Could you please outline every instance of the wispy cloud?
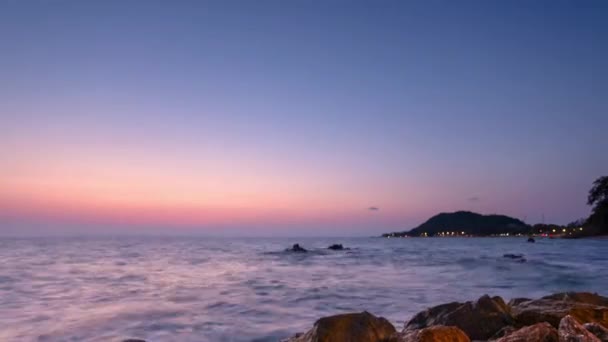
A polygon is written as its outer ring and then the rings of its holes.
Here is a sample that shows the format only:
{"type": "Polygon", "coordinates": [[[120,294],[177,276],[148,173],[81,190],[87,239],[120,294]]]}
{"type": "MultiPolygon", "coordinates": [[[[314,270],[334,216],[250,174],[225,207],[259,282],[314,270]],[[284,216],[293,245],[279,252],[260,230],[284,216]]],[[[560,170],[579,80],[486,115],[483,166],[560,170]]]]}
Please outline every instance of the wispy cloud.
{"type": "Polygon", "coordinates": [[[480,202],[481,200],[481,198],[477,196],[472,196],[468,198],[467,201],[472,202],[480,202]]]}
{"type": "Polygon", "coordinates": [[[378,207],[372,206],[367,209],[370,211],[378,211],[379,209],[378,207]]]}

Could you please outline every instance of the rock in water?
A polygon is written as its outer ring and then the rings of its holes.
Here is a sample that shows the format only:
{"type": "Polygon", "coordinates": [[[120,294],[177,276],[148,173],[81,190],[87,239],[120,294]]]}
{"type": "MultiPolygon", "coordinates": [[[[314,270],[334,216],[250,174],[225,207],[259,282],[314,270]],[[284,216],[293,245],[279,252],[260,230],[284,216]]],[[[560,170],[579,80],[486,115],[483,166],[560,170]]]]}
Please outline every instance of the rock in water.
{"type": "Polygon", "coordinates": [[[452,326],[434,326],[422,329],[406,331],[396,335],[388,341],[392,342],[470,342],[469,337],[459,328],[452,326]]]}
{"type": "Polygon", "coordinates": [[[291,249],[287,249],[286,251],[295,252],[307,252],[307,250],[302,247],[298,244],[294,244],[291,249]]]}
{"type": "Polygon", "coordinates": [[[332,244],[332,245],[328,247],[328,249],[333,250],[343,250],[344,248],[342,244],[332,244]]]}
{"type": "Polygon", "coordinates": [[[587,323],[582,326],[586,327],[584,328],[593,334],[597,337],[603,342],[608,342],[608,328],[596,323],[587,323]]]}
{"type": "Polygon", "coordinates": [[[525,327],[515,331],[503,337],[495,341],[497,342],[559,342],[558,332],[555,328],[548,323],[544,322],[542,323],[538,323],[534,325],[525,327]]]}
{"type": "Polygon", "coordinates": [[[601,342],[601,340],[594,335],[583,327],[576,319],[569,315],[567,315],[560,321],[558,330],[559,336],[559,342],[601,342]]]}
{"type": "Polygon", "coordinates": [[[504,327],[515,323],[510,313],[509,307],[505,303],[501,297],[491,297],[484,295],[475,302],[458,303],[456,302],[438,306],[419,313],[406,324],[405,330],[414,330],[436,325],[455,326],[462,330],[473,340],[486,340],[491,337],[504,327]]]}
{"type": "Polygon", "coordinates": [[[532,243],[536,242],[535,241],[535,239],[531,237],[529,237],[527,241],[527,242],[532,243]]]}
{"type": "Polygon", "coordinates": [[[504,254],[503,256],[504,258],[517,259],[522,259],[523,257],[523,255],[521,254],[504,254]]]}
{"type": "Polygon", "coordinates": [[[579,321],[587,323],[598,323],[605,326],[608,326],[608,298],[600,296],[596,294],[580,292],[582,293],[567,292],[569,293],[560,293],[548,296],[535,300],[521,302],[511,307],[511,312],[518,324],[525,326],[543,322],[547,322],[558,329],[561,319],[567,315],[571,315],[579,321]]]}
{"type": "Polygon", "coordinates": [[[295,336],[283,341],[288,342],[382,342],[389,341],[391,337],[396,334],[396,330],[392,324],[382,317],[377,317],[367,312],[355,313],[344,314],[326,317],[319,319],[307,333],[295,336]]]}

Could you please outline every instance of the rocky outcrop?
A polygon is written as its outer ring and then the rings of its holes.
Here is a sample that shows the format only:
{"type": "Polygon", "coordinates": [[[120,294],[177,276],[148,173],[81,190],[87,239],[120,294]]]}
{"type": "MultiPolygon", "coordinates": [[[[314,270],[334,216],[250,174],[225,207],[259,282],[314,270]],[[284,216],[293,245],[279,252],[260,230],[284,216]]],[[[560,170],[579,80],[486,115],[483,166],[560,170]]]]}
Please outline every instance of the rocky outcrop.
{"type": "Polygon", "coordinates": [[[596,323],[587,323],[582,326],[586,327],[584,328],[593,334],[603,342],[608,342],[608,328],[607,328],[596,323]]]}
{"type": "Polygon", "coordinates": [[[367,312],[337,315],[319,319],[309,331],[289,338],[284,342],[455,342],[484,341],[509,342],[608,342],[608,331],[606,323],[608,319],[608,298],[591,293],[580,292],[557,293],[540,299],[514,298],[507,305],[502,298],[485,295],[476,300],[462,303],[454,302],[432,307],[415,315],[405,326],[402,332],[397,333],[394,327],[384,318],[375,316],[367,312]]]}
{"type": "Polygon", "coordinates": [[[452,326],[432,326],[424,329],[406,331],[395,335],[389,342],[470,342],[469,337],[459,328],[452,326]]]}
{"type": "Polygon", "coordinates": [[[558,331],[552,326],[548,323],[544,322],[542,323],[538,323],[534,325],[525,327],[507,334],[503,337],[496,340],[496,342],[558,342],[558,331]]]}
{"type": "Polygon", "coordinates": [[[436,325],[455,326],[459,328],[463,331],[473,340],[487,340],[504,327],[515,324],[509,309],[501,297],[490,297],[486,295],[481,297],[475,302],[458,303],[458,302],[446,304],[431,308],[416,315],[405,325],[405,330],[414,330],[436,325]]]}
{"type": "Polygon", "coordinates": [[[573,316],[567,315],[560,321],[558,330],[559,336],[559,342],[601,342],[600,339],[584,328],[573,316]]]}
{"type": "Polygon", "coordinates": [[[295,244],[291,247],[293,248],[286,249],[286,251],[291,252],[299,252],[297,253],[307,252],[307,250],[302,247],[298,244],[295,244]]]}
{"type": "Polygon", "coordinates": [[[532,325],[537,323],[546,322],[557,328],[562,318],[569,315],[584,323],[598,323],[604,326],[608,325],[608,298],[590,293],[571,293],[559,293],[536,300],[526,301],[520,302],[512,306],[511,311],[512,315],[519,325],[524,326],[532,325]]]}
{"type": "Polygon", "coordinates": [[[321,318],[314,324],[313,328],[304,334],[300,334],[286,340],[284,342],[337,342],[341,341],[364,342],[386,342],[395,336],[396,330],[392,324],[382,317],[377,317],[367,312],[357,313],[344,314],[321,318]]]}
{"type": "Polygon", "coordinates": [[[333,250],[343,250],[345,249],[342,244],[333,244],[329,246],[328,249],[333,250]]]}

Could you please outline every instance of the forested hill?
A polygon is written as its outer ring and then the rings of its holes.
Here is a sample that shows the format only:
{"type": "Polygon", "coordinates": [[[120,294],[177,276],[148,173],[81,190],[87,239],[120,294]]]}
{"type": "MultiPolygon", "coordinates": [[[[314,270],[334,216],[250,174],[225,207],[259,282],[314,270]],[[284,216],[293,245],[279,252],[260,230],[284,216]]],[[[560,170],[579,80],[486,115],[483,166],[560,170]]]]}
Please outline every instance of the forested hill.
{"type": "Polygon", "coordinates": [[[486,215],[465,211],[459,211],[452,213],[441,213],[432,217],[419,226],[407,232],[400,232],[383,234],[383,236],[425,236],[448,235],[452,236],[465,235],[485,236],[505,234],[525,234],[530,232],[531,227],[518,219],[503,215],[486,215]]]}

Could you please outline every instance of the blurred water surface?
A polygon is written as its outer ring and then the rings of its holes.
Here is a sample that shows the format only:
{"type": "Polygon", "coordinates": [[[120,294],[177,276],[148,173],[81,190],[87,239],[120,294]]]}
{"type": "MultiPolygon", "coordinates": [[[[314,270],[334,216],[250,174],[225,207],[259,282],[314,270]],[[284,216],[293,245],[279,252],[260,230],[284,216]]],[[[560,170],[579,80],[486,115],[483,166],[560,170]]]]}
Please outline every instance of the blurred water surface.
{"type": "Polygon", "coordinates": [[[247,238],[153,237],[98,238],[0,238],[0,341],[109,341],[132,337],[144,338],[151,341],[274,341],[309,328],[318,317],[344,312],[366,310],[390,319],[398,329],[415,313],[429,306],[451,301],[473,299],[483,294],[500,295],[507,299],[520,296],[535,297],[559,291],[582,290],[608,295],[608,240],[558,240],[542,239],[531,245],[521,238],[384,239],[380,238],[247,238]],[[294,242],[312,251],[304,254],[282,252],[294,242]],[[524,264],[501,256],[506,253],[522,253],[527,260],[524,264]],[[353,249],[346,251],[330,251],[325,248],[332,243],[341,243],[353,249]]]}

